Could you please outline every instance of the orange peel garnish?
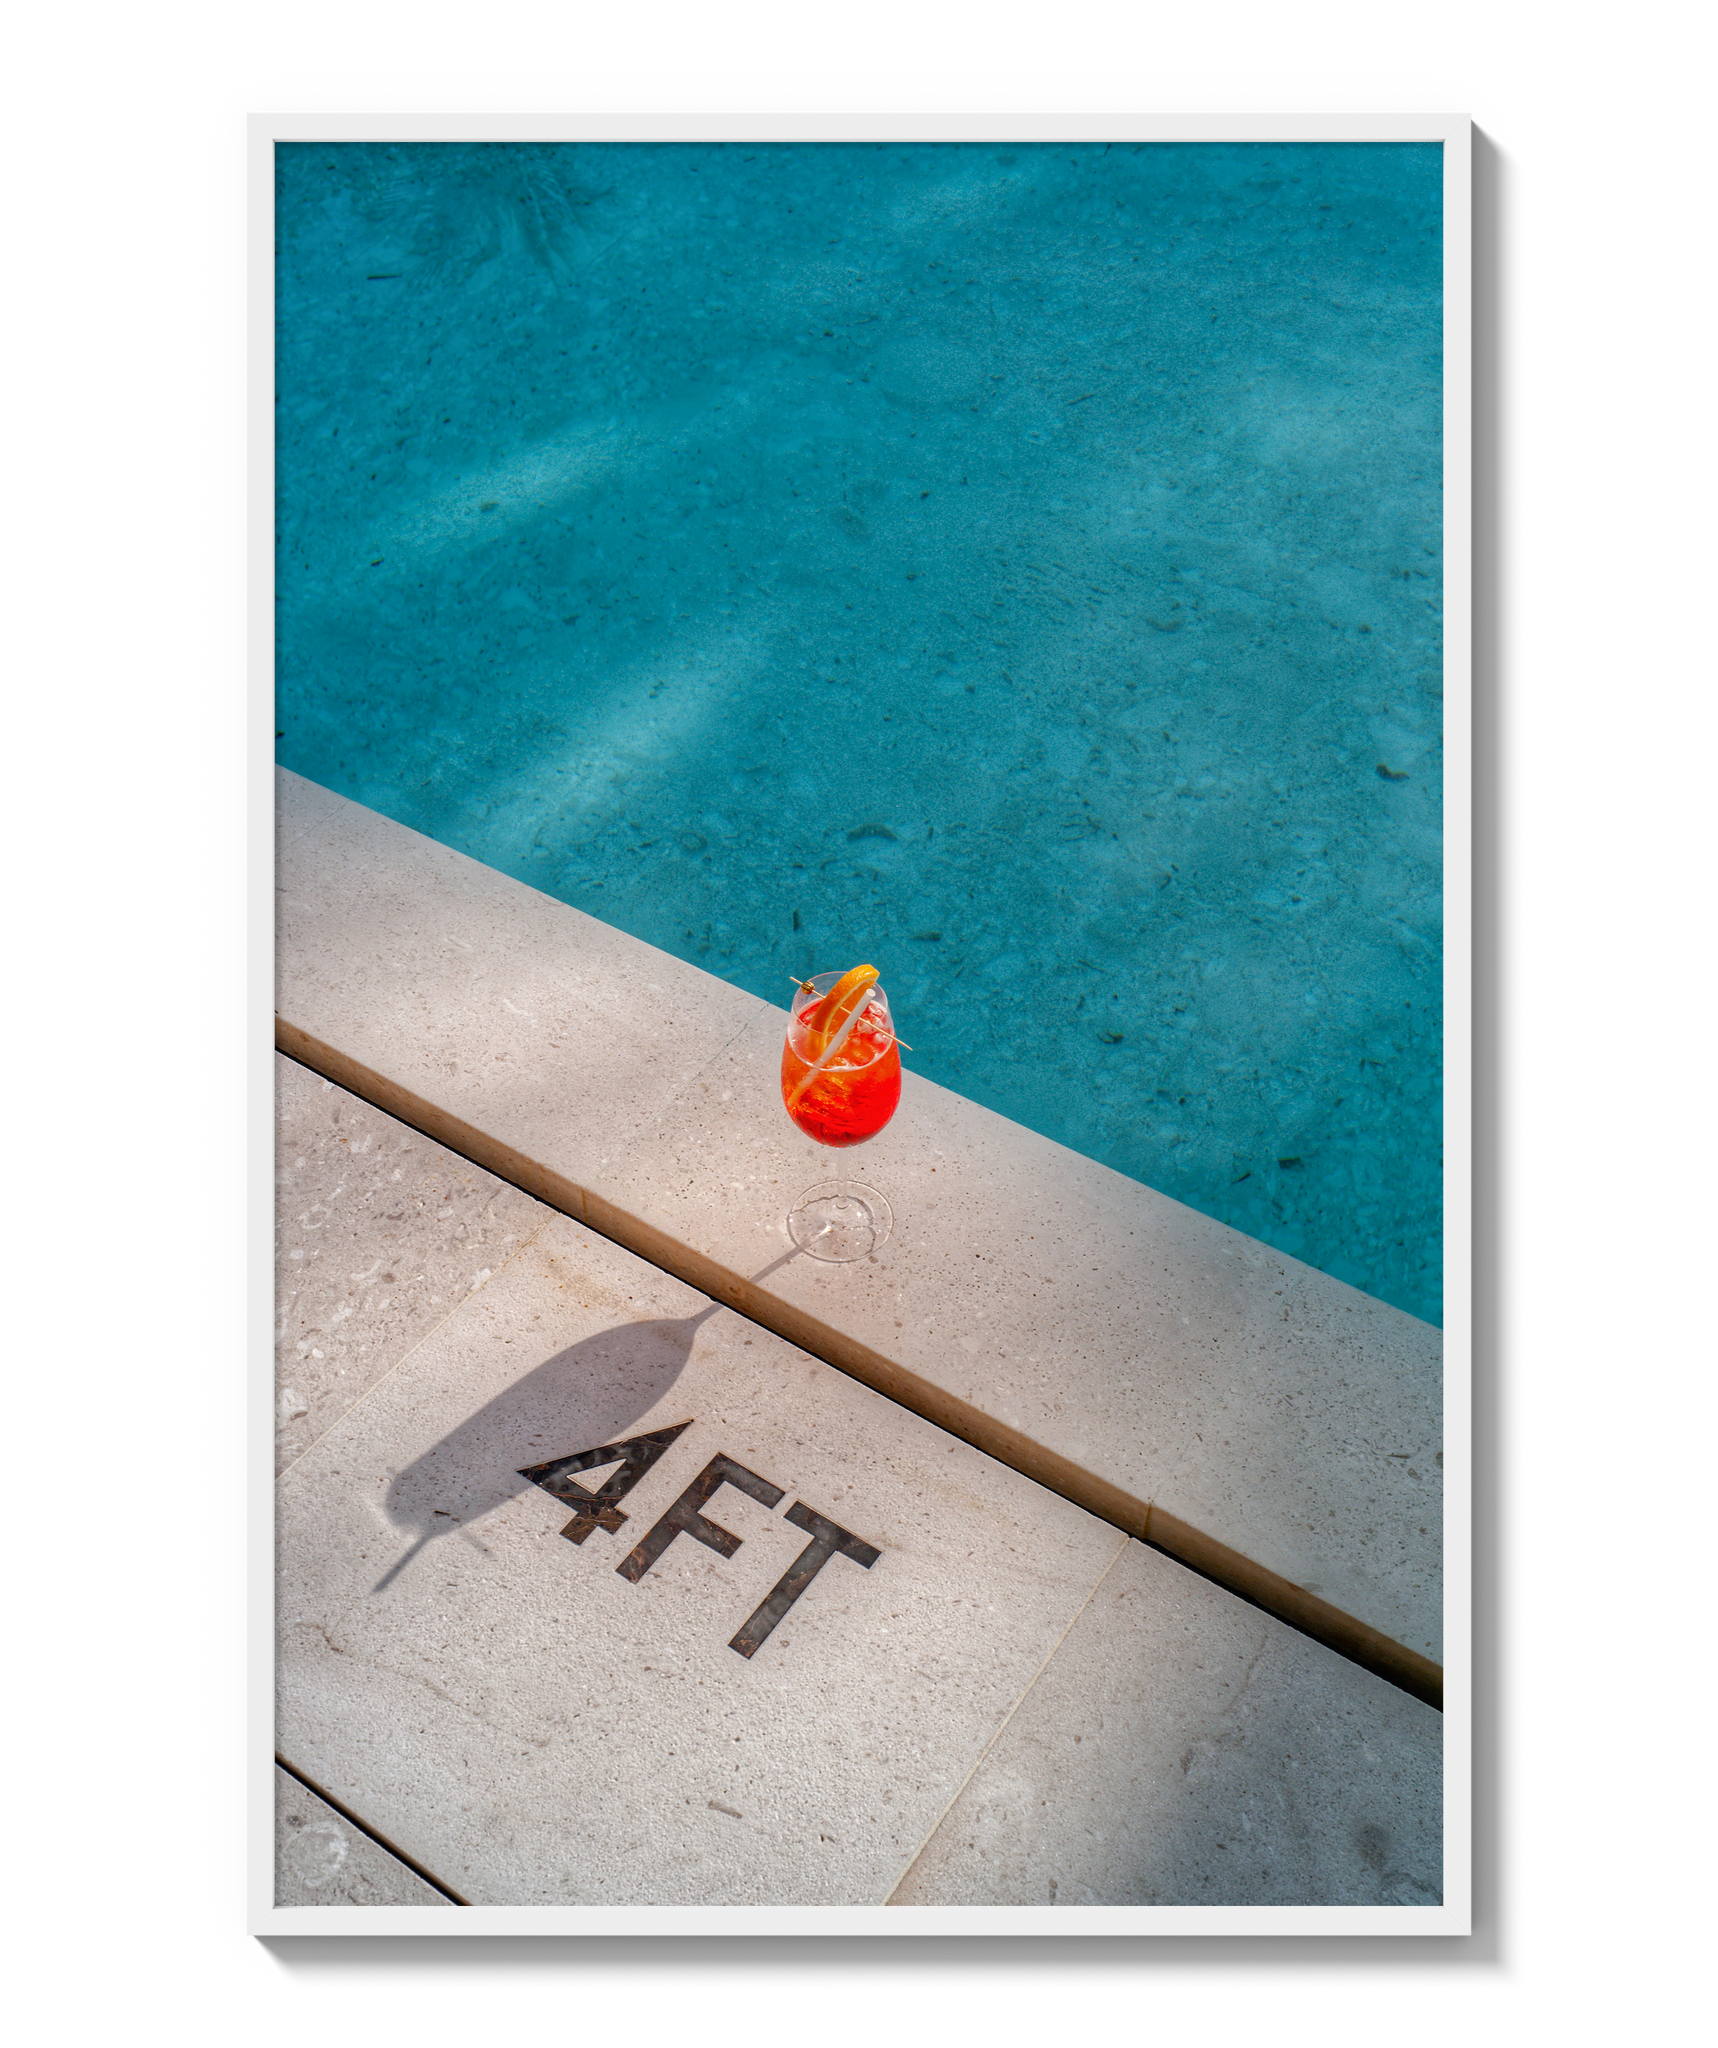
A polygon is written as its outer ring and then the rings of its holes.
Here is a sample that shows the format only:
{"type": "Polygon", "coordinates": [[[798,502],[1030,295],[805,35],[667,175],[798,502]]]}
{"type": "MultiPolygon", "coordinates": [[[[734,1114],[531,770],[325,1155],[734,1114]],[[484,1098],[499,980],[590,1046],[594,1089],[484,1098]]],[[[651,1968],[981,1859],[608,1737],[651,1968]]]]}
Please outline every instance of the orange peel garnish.
{"type": "MultiPolygon", "coordinates": [[[[814,983],[791,973],[788,977],[803,994],[815,994],[814,983]]],[[[912,1047],[892,1033],[896,1045],[903,1051],[913,1051],[912,1047]]]]}
{"type": "Polygon", "coordinates": [[[880,978],[878,969],[868,964],[849,970],[804,1018],[810,1062],[786,1100],[790,1113],[820,1073],[836,1058],[854,1030],[880,978]]]}
{"type": "Polygon", "coordinates": [[[862,964],[846,972],[804,1020],[807,1030],[823,1038],[833,1035],[861,1008],[880,979],[880,972],[874,965],[862,964]]]}

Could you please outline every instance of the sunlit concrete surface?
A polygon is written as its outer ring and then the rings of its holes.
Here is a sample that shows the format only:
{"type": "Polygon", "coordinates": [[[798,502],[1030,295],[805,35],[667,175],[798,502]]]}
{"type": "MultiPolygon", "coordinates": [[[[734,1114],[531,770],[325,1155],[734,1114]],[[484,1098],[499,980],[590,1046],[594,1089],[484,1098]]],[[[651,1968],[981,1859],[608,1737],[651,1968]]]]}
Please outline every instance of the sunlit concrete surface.
{"type": "Polygon", "coordinates": [[[455,1904],[341,1814],[277,1766],[275,1773],[275,1904],[284,1907],[377,1906],[448,1907],[455,1904]]]}
{"type": "Polygon", "coordinates": [[[276,1464],[287,1465],[463,1299],[541,1228],[546,1213],[527,1196],[287,1059],[276,1057],[276,1464]]]}
{"type": "MultiPolygon", "coordinates": [[[[279,1752],[363,1828],[284,1779],[276,1837],[280,1904],[446,1904],[400,1857],[472,1905],[1431,1904],[1439,1887],[1440,1718],[1416,1702],[567,1218],[516,1196],[512,1252],[394,1356],[280,1479],[277,1576],[279,1752]]],[[[333,1088],[287,1076],[280,1092],[302,1134],[308,1087],[321,1129],[356,1134],[383,1158],[404,1157],[413,1133],[333,1088]]],[[[305,1154],[300,1192],[316,1202],[352,1168],[344,1147],[327,1143],[305,1154]]],[[[398,1223],[374,1206],[351,1212],[355,1251],[383,1246],[398,1223]]]]}
{"type": "Polygon", "coordinates": [[[1130,1544],[895,1893],[891,1904],[1091,1905],[1250,1904],[1430,1905],[1442,1902],[1441,1717],[1421,1703],[1135,1542],[1130,1544]]]}
{"type": "Polygon", "coordinates": [[[280,1500],[278,1688],[282,1755],[465,1898],[477,1904],[880,1904],[1126,1540],[1107,1526],[559,1216],[284,1475],[280,1500]],[[622,1522],[567,1541],[570,1506],[521,1470],[686,1425],[623,1498],[622,1522]],[[849,1532],[861,1559],[836,1550],[749,1657],[730,1646],[813,1540],[796,1507],[849,1532]],[[725,1557],[689,1527],[632,1580],[616,1569],[716,1459],[731,1476],[701,1503],[702,1526],[739,1540],[725,1557]]]}
{"type": "Polygon", "coordinates": [[[1441,1335],[1429,1326],[911,1074],[894,1122],[850,1161],[891,1196],[897,1229],[873,1261],[836,1269],[802,1259],[780,1266],[786,1205],[829,1164],[788,1122],[779,1103],[776,1050],[786,1013],[285,771],[280,774],[278,1014],[292,1027],[583,1190],[619,1226],[699,1254],[761,1304],[779,1303],[910,1380],[1172,1515],[1428,1657],[1441,1654],[1441,1335]]]}

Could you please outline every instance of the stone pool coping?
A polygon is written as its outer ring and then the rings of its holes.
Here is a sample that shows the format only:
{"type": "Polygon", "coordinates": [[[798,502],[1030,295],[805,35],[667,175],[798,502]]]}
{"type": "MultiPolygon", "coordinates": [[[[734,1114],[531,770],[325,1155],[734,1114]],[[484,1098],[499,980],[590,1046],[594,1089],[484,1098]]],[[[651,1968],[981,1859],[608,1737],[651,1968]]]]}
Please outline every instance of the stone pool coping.
{"type": "Polygon", "coordinates": [[[861,1157],[895,1202],[897,1234],[860,1268],[824,1268],[793,1254],[779,1220],[788,1200],[828,1169],[782,1115],[774,1079],[785,1012],[284,770],[277,773],[277,1047],[284,1053],[1111,1523],[1214,1579],[1429,1703],[1441,1705],[1441,1337],[1414,1319],[908,1072],[898,1117],[861,1157]]]}

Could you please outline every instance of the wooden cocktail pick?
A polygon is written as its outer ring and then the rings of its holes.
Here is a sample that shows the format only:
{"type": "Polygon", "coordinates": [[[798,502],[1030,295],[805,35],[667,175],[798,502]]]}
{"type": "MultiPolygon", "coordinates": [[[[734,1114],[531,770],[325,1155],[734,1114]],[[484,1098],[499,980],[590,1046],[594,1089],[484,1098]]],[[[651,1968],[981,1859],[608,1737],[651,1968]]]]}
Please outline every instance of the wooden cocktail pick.
{"type": "MultiPolygon", "coordinates": [[[[790,978],[802,992],[808,994],[815,993],[814,985],[810,982],[802,980],[797,976],[790,974],[790,978]]],[[[909,1051],[914,1050],[907,1042],[900,1040],[896,1033],[895,1042],[901,1049],[909,1051]]]]}

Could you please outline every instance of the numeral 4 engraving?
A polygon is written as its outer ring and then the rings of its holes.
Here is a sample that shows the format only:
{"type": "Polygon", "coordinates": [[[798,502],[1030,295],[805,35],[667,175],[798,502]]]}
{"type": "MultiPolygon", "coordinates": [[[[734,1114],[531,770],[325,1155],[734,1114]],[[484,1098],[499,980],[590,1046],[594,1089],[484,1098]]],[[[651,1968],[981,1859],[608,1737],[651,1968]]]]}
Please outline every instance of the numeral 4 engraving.
{"type": "Polygon", "coordinates": [[[614,1535],[628,1518],[617,1505],[691,1423],[691,1419],[673,1427],[521,1469],[519,1474],[550,1493],[554,1497],[578,1510],[560,1533],[575,1544],[582,1544],[597,1526],[614,1535]],[[621,1458],[621,1468],[593,1492],[576,1484],[572,1475],[605,1466],[621,1458]]]}

